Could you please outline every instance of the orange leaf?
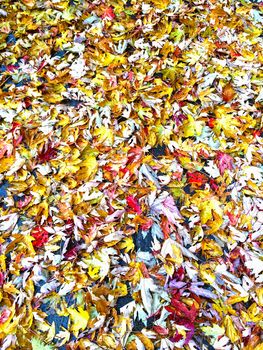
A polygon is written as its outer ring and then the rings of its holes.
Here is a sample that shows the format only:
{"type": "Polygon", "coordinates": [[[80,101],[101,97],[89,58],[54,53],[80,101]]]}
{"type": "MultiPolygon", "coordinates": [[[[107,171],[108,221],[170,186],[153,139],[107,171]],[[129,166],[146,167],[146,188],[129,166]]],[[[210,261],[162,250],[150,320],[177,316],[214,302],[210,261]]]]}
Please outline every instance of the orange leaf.
{"type": "Polygon", "coordinates": [[[234,97],[235,95],[235,91],[230,83],[226,85],[223,89],[222,96],[224,101],[227,102],[231,101],[234,97]]]}

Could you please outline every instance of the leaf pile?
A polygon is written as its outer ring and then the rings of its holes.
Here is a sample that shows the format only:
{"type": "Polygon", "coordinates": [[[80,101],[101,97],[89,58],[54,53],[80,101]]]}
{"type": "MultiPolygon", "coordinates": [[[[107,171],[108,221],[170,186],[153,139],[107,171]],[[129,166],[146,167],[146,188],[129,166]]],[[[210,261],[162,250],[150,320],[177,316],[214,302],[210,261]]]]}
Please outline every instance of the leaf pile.
{"type": "Polygon", "coordinates": [[[233,0],[26,0],[16,1],[2,0],[0,6],[0,284],[0,349],[5,350],[91,349],[162,350],[176,349],[197,350],[262,350],[263,265],[262,257],[263,209],[262,123],[263,77],[262,3],[233,0]]]}

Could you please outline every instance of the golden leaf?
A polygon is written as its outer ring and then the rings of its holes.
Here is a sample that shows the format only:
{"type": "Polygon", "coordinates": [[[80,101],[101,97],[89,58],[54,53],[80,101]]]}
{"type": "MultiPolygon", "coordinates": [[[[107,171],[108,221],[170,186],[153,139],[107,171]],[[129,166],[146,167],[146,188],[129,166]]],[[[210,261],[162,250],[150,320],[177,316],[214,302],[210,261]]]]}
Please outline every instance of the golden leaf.
{"type": "Polygon", "coordinates": [[[138,337],[141,341],[147,350],[154,350],[154,345],[150,339],[151,338],[146,337],[144,334],[140,333],[137,334],[138,337]]]}
{"type": "Polygon", "coordinates": [[[2,158],[0,161],[0,173],[3,173],[9,170],[13,164],[15,160],[15,157],[13,156],[11,156],[7,158],[2,158]]]}
{"type": "Polygon", "coordinates": [[[223,324],[226,330],[226,334],[231,341],[231,342],[235,343],[236,342],[240,339],[239,336],[239,335],[234,325],[232,318],[228,315],[227,315],[224,320],[223,324]]]}
{"type": "Polygon", "coordinates": [[[107,349],[116,349],[117,343],[113,334],[101,334],[98,338],[98,343],[103,346],[107,346],[107,349]]]}
{"type": "Polygon", "coordinates": [[[114,136],[113,131],[109,128],[107,128],[103,126],[102,127],[95,129],[94,133],[93,134],[96,138],[97,136],[97,141],[100,143],[102,143],[107,146],[112,146],[114,140],[114,136]]]}
{"type": "Polygon", "coordinates": [[[202,251],[204,255],[208,258],[214,257],[218,257],[223,255],[223,252],[220,246],[215,241],[208,239],[204,239],[202,242],[202,251]]]}
{"type": "Polygon", "coordinates": [[[211,284],[215,282],[216,277],[210,265],[211,264],[206,263],[205,264],[201,264],[199,268],[200,272],[200,276],[205,283],[211,284]]]}
{"type": "Polygon", "coordinates": [[[125,249],[125,253],[128,253],[129,251],[133,251],[135,246],[134,245],[132,237],[126,237],[126,238],[122,240],[119,244],[119,248],[121,249],[125,249]]]}
{"type": "Polygon", "coordinates": [[[79,307],[78,310],[71,308],[67,308],[68,313],[69,313],[72,324],[72,329],[73,333],[77,336],[78,332],[81,330],[82,330],[86,329],[89,319],[89,312],[85,310],[81,307],[79,307]]]}

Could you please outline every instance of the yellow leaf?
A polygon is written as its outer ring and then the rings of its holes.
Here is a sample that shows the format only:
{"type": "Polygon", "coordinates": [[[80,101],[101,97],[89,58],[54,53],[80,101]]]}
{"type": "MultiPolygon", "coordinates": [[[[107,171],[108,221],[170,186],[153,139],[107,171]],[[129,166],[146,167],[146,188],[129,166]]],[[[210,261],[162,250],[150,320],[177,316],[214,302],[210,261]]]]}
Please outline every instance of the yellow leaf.
{"type": "Polygon", "coordinates": [[[19,290],[14,287],[11,283],[12,282],[7,282],[9,283],[5,283],[3,287],[4,292],[5,292],[11,295],[19,294],[19,290]]]}
{"type": "Polygon", "coordinates": [[[253,51],[249,51],[249,50],[244,49],[241,51],[241,55],[247,60],[245,61],[253,61],[255,57],[255,53],[253,51]]]}
{"type": "Polygon", "coordinates": [[[148,142],[151,147],[154,147],[156,143],[157,140],[156,135],[153,131],[150,131],[148,138],[148,142]]]}
{"type": "Polygon", "coordinates": [[[123,296],[127,295],[128,294],[127,285],[123,283],[119,282],[117,282],[116,287],[114,290],[114,295],[123,296]]]}
{"type": "Polygon", "coordinates": [[[79,307],[78,310],[71,308],[67,308],[68,313],[69,313],[72,324],[72,330],[75,336],[77,336],[78,332],[81,330],[82,330],[86,329],[89,319],[89,312],[85,310],[81,307],[79,307]]]}
{"type": "Polygon", "coordinates": [[[200,136],[202,132],[202,130],[204,123],[201,121],[196,121],[192,116],[188,116],[188,121],[185,122],[183,128],[184,133],[184,137],[200,136]]]}
{"type": "Polygon", "coordinates": [[[142,333],[138,333],[137,335],[138,337],[141,341],[147,350],[154,350],[154,346],[151,340],[143,334],[142,333]]]}
{"type": "Polygon", "coordinates": [[[202,201],[202,202],[197,204],[201,212],[200,214],[201,222],[202,224],[206,224],[208,220],[211,220],[213,216],[213,211],[215,212],[217,216],[217,220],[222,217],[223,212],[221,206],[220,207],[221,203],[219,201],[214,198],[211,198],[213,199],[202,201]]]}
{"type": "Polygon", "coordinates": [[[46,338],[45,336],[45,341],[48,343],[52,341],[56,334],[56,331],[55,322],[53,321],[50,328],[49,329],[46,338]]]}
{"type": "Polygon", "coordinates": [[[167,8],[167,5],[168,7],[170,1],[168,0],[151,0],[152,4],[153,3],[155,7],[159,9],[163,9],[167,8]]]}
{"type": "Polygon", "coordinates": [[[94,280],[98,280],[100,277],[100,267],[96,266],[90,265],[88,269],[88,273],[90,277],[94,280]]]}
{"type": "Polygon", "coordinates": [[[7,158],[2,158],[0,161],[0,173],[3,173],[9,170],[13,164],[15,160],[15,157],[13,156],[11,156],[7,158]]]}
{"type": "Polygon", "coordinates": [[[206,231],[206,234],[211,234],[217,232],[223,223],[223,218],[214,211],[213,213],[214,219],[214,220],[209,221],[208,225],[210,226],[210,229],[206,231]]]}
{"type": "Polygon", "coordinates": [[[168,262],[164,264],[165,272],[166,270],[167,275],[172,276],[174,273],[175,267],[173,263],[168,261],[168,262]]]}
{"type": "Polygon", "coordinates": [[[204,255],[208,258],[214,257],[218,257],[223,255],[223,252],[221,248],[215,241],[208,239],[204,239],[202,242],[202,251],[204,255]]]}
{"type": "Polygon", "coordinates": [[[27,211],[28,215],[33,216],[41,216],[47,218],[49,214],[48,215],[49,207],[47,201],[44,201],[36,205],[34,205],[27,211]]]}
{"type": "MultiPolygon", "coordinates": [[[[175,266],[174,265],[178,267],[181,266],[182,262],[183,262],[183,258],[181,250],[176,244],[176,243],[173,239],[169,238],[164,242],[164,243],[161,250],[161,256],[165,258],[168,265],[170,265],[169,262],[171,262],[173,266],[175,266]]],[[[170,270],[170,266],[167,266],[169,270],[170,270]]]]}
{"type": "Polygon", "coordinates": [[[248,314],[252,322],[258,322],[263,320],[263,315],[261,311],[260,312],[260,307],[255,303],[253,303],[248,309],[248,314]]]}
{"type": "Polygon", "coordinates": [[[127,252],[132,251],[134,250],[134,246],[133,239],[130,237],[126,237],[123,241],[119,243],[120,250],[121,249],[125,249],[125,253],[129,253],[127,252]]]}
{"type": "Polygon", "coordinates": [[[95,129],[95,130],[93,134],[95,136],[97,136],[97,141],[100,143],[102,143],[107,146],[112,146],[114,139],[113,131],[109,128],[102,126],[102,127],[95,129]]]}
{"type": "Polygon", "coordinates": [[[214,92],[215,89],[213,88],[207,88],[203,90],[199,93],[199,98],[202,102],[204,101],[208,101],[210,100],[209,95],[214,92]]]}
{"type": "Polygon", "coordinates": [[[101,334],[98,338],[98,343],[103,346],[107,345],[107,349],[116,349],[117,343],[113,334],[101,334]]]}
{"type": "Polygon", "coordinates": [[[35,0],[22,0],[23,4],[24,4],[30,8],[34,7],[35,3],[35,0]]]}
{"type": "Polygon", "coordinates": [[[258,288],[256,289],[256,293],[258,298],[258,302],[259,306],[261,306],[262,308],[263,304],[263,287],[258,288]]]}
{"type": "Polygon", "coordinates": [[[242,297],[238,295],[232,295],[234,296],[230,296],[227,301],[227,304],[231,305],[236,303],[243,302],[247,302],[248,300],[248,296],[242,297]]]}
{"type": "MultiPolygon", "coordinates": [[[[0,255],[0,267],[2,271],[6,271],[6,264],[5,259],[6,261],[6,256],[4,255],[0,255]]],[[[2,241],[1,243],[3,243],[2,241]]]]}
{"type": "Polygon", "coordinates": [[[215,127],[213,129],[215,133],[219,136],[222,129],[226,137],[230,137],[235,138],[237,135],[239,125],[240,127],[240,122],[233,116],[231,108],[221,106],[216,108],[215,113],[216,119],[215,123],[215,127]]]}
{"type": "Polygon", "coordinates": [[[62,18],[67,21],[70,21],[74,19],[75,17],[75,13],[71,10],[75,8],[71,7],[68,7],[70,8],[66,8],[63,12],[62,14],[62,18]]]}
{"type": "Polygon", "coordinates": [[[48,94],[44,95],[44,100],[49,103],[55,103],[59,102],[63,100],[63,96],[61,94],[51,93],[52,94],[48,94]]]}
{"type": "Polygon", "coordinates": [[[235,327],[231,317],[228,315],[227,315],[224,320],[224,326],[226,330],[226,334],[231,341],[233,343],[238,341],[239,340],[239,336],[237,331],[235,327]]]}
{"type": "Polygon", "coordinates": [[[135,341],[133,340],[131,341],[129,341],[126,345],[126,349],[129,350],[137,350],[138,349],[135,341]]]}
{"type": "Polygon", "coordinates": [[[84,158],[86,159],[81,163],[81,167],[79,171],[77,172],[77,176],[78,180],[87,181],[95,175],[97,171],[98,165],[97,161],[95,156],[91,155],[84,158]]]}
{"type": "Polygon", "coordinates": [[[104,54],[98,54],[98,59],[103,66],[107,66],[111,64],[112,63],[124,64],[126,62],[126,58],[124,56],[118,55],[114,55],[108,52],[104,54]]]}
{"type": "Polygon", "coordinates": [[[205,283],[211,284],[215,282],[216,277],[214,273],[211,269],[211,268],[210,264],[206,263],[207,264],[201,264],[200,267],[200,276],[205,283]]]}
{"type": "Polygon", "coordinates": [[[19,322],[20,318],[18,317],[14,317],[15,313],[15,308],[16,307],[12,306],[6,311],[10,314],[8,314],[8,318],[2,323],[0,323],[0,339],[1,337],[1,333],[9,334],[13,332],[11,331],[14,330],[19,322]]]}

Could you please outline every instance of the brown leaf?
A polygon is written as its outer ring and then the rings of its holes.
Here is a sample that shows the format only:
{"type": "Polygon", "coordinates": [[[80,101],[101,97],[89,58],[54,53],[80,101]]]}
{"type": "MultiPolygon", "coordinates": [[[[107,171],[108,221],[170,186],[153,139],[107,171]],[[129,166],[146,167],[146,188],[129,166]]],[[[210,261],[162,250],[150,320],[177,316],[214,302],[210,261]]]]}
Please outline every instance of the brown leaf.
{"type": "Polygon", "coordinates": [[[231,84],[229,82],[223,89],[222,93],[222,97],[225,102],[229,102],[229,101],[233,100],[233,99],[235,95],[235,91],[231,84]]]}

